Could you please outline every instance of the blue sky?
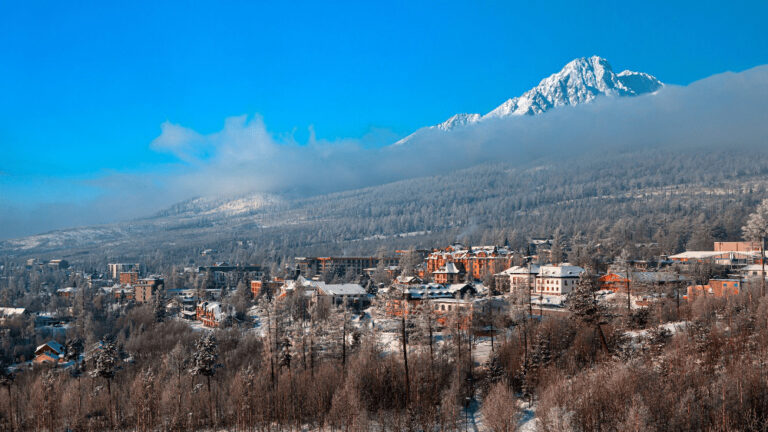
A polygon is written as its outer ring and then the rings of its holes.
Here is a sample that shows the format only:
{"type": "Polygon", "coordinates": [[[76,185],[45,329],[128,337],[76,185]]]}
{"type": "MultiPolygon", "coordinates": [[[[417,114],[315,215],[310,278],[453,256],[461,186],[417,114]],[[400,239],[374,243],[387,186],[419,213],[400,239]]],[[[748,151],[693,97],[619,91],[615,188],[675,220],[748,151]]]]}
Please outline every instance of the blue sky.
{"type": "Polygon", "coordinates": [[[768,62],[767,2],[679,2],[605,3],[557,2],[378,2],[70,2],[6,2],[0,8],[0,191],[0,205],[32,212],[40,204],[86,202],[105,194],[104,179],[131,172],[158,179],[180,162],[172,153],[157,151],[150,146],[165,121],[208,134],[221,130],[226,117],[260,114],[270,134],[303,144],[313,131],[317,139],[330,141],[368,137],[365,145],[384,145],[425,125],[437,123],[457,112],[486,112],[505,100],[521,93],[574,58],[596,54],[607,58],[617,70],[630,69],[652,73],[665,82],[684,85],[719,72],[744,70],[768,62]]]}

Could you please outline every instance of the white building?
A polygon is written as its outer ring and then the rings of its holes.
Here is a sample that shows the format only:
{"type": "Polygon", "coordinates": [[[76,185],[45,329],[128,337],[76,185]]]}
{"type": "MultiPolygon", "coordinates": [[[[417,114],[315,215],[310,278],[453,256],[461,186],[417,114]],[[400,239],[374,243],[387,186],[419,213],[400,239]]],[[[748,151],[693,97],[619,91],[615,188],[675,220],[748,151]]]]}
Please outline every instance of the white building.
{"type": "Polygon", "coordinates": [[[566,294],[574,289],[581,273],[585,271],[583,268],[565,263],[558,265],[545,265],[540,267],[540,271],[536,278],[534,291],[536,294],[561,295],[566,294]]]}
{"type": "Polygon", "coordinates": [[[496,276],[502,278],[509,278],[508,285],[509,283],[509,292],[513,293],[533,288],[535,279],[540,271],[540,265],[532,264],[529,266],[514,266],[497,274],[496,276]]]}
{"type": "Polygon", "coordinates": [[[316,288],[317,300],[324,299],[333,305],[338,306],[344,305],[351,306],[365,306],[369,303],[368,294],[364,288],[360,285],[351,283],[345,284],[325,284],[323,283],[316,288]]]}
{"type": "MultiPolygon", "coordinates": [[[[740,269],[739,271],[744,278],[759,278],[763,273],[763,269],[761,264],[751,264],[740,269]]],[[[768,273],[768,265],[766,265],[766,273],[768,273]]]]}

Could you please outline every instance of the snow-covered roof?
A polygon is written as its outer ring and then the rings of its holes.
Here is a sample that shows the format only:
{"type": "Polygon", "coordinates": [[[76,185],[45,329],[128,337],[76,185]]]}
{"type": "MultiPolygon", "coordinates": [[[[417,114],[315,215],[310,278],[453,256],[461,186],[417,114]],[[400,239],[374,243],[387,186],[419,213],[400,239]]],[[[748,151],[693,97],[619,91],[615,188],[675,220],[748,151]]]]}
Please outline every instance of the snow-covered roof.
{"type": "Polygon", "coordinates": [[[449,292],[454,293],[458,292],[467,287],[473,291],[476,291],[473,285],[468,283],[460,283],[456,284],[451,284],[446,287],[446,288],[449,292]]]}
{"type": "Polygon", "coordinates": [[[453,262],[448,262],[440,269],[434,272],[434,273],[441,274],[458,274],[461,272],[453,262]]]}
{"type": "Polygon", "coordinates": [[[319,289],[319,291],[332,296],[362,296],[367,294],[364,288],[358,284],[324,284],[324,286],[319,289]]]}
{"type": "Polygon", "coordinates": [[[223,305],[219,302],[204,302],[198,305],[204,309],[205,311],[213,314],[214,318],[218,321],[225,317],[226,315],[223,305]]]}
{"type": "Polygon", "coordinates": [[[422,281],[421,280],[421,279],[415,276],[399,276],[395,279],[397,283],[408,284],[418,282],[422,281]]]}
{"type": "Polygon", "coordinates": [[[25,312],[25,308],[4,307],[0,307],[0,316],[9,316],[20,315],[24,313],[25,312]]]}
{"type": "Polygon", "coordinates": [[[567,263],[565,263],[558,265],[547,265],[541,266],[539,275],[545,277],[557,277],[561,278],[570,277],[578,277],[584,270],[583,268],[576,266],[571,265],[567,263]]]}
{"type": "Polygon", "coordinates": [[[407,292],[409,297],[413,299],[432,298],[452,298],[454,294],[444,286],[439,284],[432,283],[417,286],[412,288],[408,288],[407,292]]]}
{"type": "Polygon", "coordinates": [[[699,259],[710,258],[725,254],[728,252],[710,251],[687,251],[678,254],[672,255],[668,258],[675,259],[699,259]]]}
{"type": "MultiPolygon", "coordinates": [[[[659,272],[637,271],[630,272],[632,282],[639,283],[654,283],[669,282],[684,281],[688,280],[686,277],[669,272],[659,272]]],[[[617,271],[612,273],[626,280],[626,272],[617,271]]]]}
{"type": "Polygon", "coordinates": [[[64,346],[61,344],[53,340],[50,341],[37,347],[36,346],[35,352],[37,352],[43,348],[47,346],[49,347],[58,354],[63,354],[65,350],[64,346]]]}
{"type": "Polygon", "coordinates": [[[681,253],[669,256],[670,259],[703,259],[721,257],[719,256],[727,257],[740,255],[741,256],[759,256],[761,252],[739,251],[686,251],[681,253]]]}
{"type": "Polygon", "coordinates": [[[530,270],[528,266],[514,266],[507,269],[497,274],[500,275],[526,275],[530,274],[534,275],[538,274],[540,270],[540,266],[536,264],[532,264],[530,267],[530,270]]]}

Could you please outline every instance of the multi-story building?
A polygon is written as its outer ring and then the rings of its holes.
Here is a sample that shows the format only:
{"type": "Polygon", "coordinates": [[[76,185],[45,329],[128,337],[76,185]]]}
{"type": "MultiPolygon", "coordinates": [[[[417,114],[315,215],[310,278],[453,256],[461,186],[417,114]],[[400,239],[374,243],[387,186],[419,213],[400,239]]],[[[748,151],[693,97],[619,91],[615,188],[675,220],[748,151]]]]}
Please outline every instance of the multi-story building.
{"type": "Polygon", "coordinates": [[[500,287],[499,291],[503,291],[505,287],[510,293],[521,292],[525,292],[525,290],[532,290],[535,285],[535,280],[540,270],[540,266],[536,264],[529,264],[531,265],[519,266],[513,266],[495,275],[496,279],[497,287],[500,287]]]}
{"type": "Polygon", "coordinates": [[[281,278],[274,278],[271,280],[260,280],[262,279],[251,280],[250,287],[253,297],[256,298],[263,294],[270,297],[280,290],[280,288],[285,284],[285,280],[281,278]]]}
{"type": "Polygon", "coordinates": [[[140,263],[108,263],[108,269],[109,277],[114,280],[119,280],[120,273],[127,272],[140,272],[140,263]]]}
{"type": "Polygon", "coordinates": [[[760,242],[752,241],[737,241],[735,242],[714,242],[713,249],[718,252],[760,252],[761,248],[760,246],[760,242]]]}
{"type": "Polygon", "coordinates": [[[149,277],[147,278],[139,279],[134,286],[134,297],[136,301],[140,303],[149,302],[155,294],[156,292],[164,283],[163,278],[153,277],[149,277]]]}
{"type": "Polygon", "coordinates": [[[319,274],[363,274],[365,269],[378,267],[382,260],[385,268],[391,266],[397,266],[399,262],[399,257],[383,257],[369,256],[367,257],[295,257],[295,263],[296,267],[304,277],[310,277],[319,274]]]}
{"type": "Polygon", "coordinates": [[[119,282],[120,284],[129,285],[133,285],[137,283],[138,281],[138,272],[133,271],[131,272],[120,272],[119,277],[119,282]]]}
{"type": "Polygon", "coordinates": [[[688,282],[688,279],[683,276],[670,272],[632,271],[631,270],[627,278],[627,271],[611,271],[597,279],[601,289],[608,289],[615,292],[626,292],[628,284],[631,290],[633,286],[658,286],[676,284],[682,284],[688,282]]]}
{"type": "Polygon", "coordinates": [[[440,284],[453,284],[461,282],[465,279],[466,271],[465,271],[462,263],[457,264],[453,262],[447,262],[443,267],[433,272],[434,282],[440,284]]]}
{"type": "Polygon", "coordinates": [[[435,250],[426,258],[427,264],[427,273],[432,274],[450,262],[457,264],[461,264],[468,275],[476,279],[480,279],[488,273],[493,274],[510,267],[513,261],[514,252],[504,247],[500,248],[495,246],[484,246],[467,248],[457,243],[442,250],[435,250]]]}
{"type": "Polygon", "coordinates": [[[227,308],[219,302],[202,302],[197,304],[196,311],[196,319],[202,322],[204,326],[214,328],[220,326],[222,322],[226,319],[228,315],[227,308]]]}
{"type": "Polygon", "coordinates": [[[582,272],[584,272],[583,268],[565,263],[557,265],[545,265],[540,267],[540,271],[536,278],[534,291],[536,294],[559,295],[567,294],[574,289],[582,272]]]}

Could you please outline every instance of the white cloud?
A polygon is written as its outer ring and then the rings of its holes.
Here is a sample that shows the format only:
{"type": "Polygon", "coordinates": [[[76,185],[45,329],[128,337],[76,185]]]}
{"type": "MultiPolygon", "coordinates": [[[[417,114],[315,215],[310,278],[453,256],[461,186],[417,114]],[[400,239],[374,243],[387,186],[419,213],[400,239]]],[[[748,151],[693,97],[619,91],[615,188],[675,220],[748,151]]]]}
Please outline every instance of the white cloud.
{"type": "Polygon", "coordinates": [[[221,132],[203,136],[182,127],[166,128],[156,142],[171,142],[176,149],[196,149],[184,155],[199,154],[199,148],[209,149],[209,157],[171,177],[168,187],[194,195],[227,194],[251,191],[315,193],[367,186],[404,178],[441,173],[488,161],[504,160],[522,163],[553,157],[567,157],[588,152],[612,150],[629,150],[640,147],[675,146],[696,149],[727,145],[762,145],[768,130],[765,114],[768,110],[768,67],[760,67],[745,72],[720,74],[684,87],[667,86],[655,94],[632,98],[600,98],[591,104],[557,109],[539,116],[492,119],[464,129],[447,132],[436,129],[422,130],[404,146],[366,146],[364,140],[323,141],[312,138],[303,146],[290,139],[280,140],[268,131],[260,116],[248,119],[244,116],[227,119],[221,132]]]}
{"type": "MultiPolygon", "coordinates": [[[[161,134],[150,144],[153,150],[174,154],[178,161],[149,172],[113,174],[89,183],[105,190],[105,198],[92,203],[94,215],[109,214],[102,208],[125,209],[112,212],[115,221],[141,212],[148,213],[193,196],[221,196],[252,192],[311,194],[368,186],[405,178],[444,173],[488,161],[507,161],[522,164],[597,152],[627,151],[641,147],[660,148],[676,147],[694,152],[714,147],[744,151],[765,146],[768,133],[768,65],[742,72],[719,74],[684,87],[666,86],[655,94],[631,98],[599,98],[592,104],[556,109],[539,116],[492,119],[464,129],[447,132],[436,129],[422,130],[404,146],[384,146],[376,144],[397,141],[388,131],[374,130],[361,139],[319,140],[312,133],[307,143],[297,143],[291,136],[283,137],[270,133],[261,116],[227,118],[221,131],[203,135],[188,127],[167,122],[161,124],[161,134]]],[[[80,224],[82,219],[74,219],[71,224],[80,224]]]]}

